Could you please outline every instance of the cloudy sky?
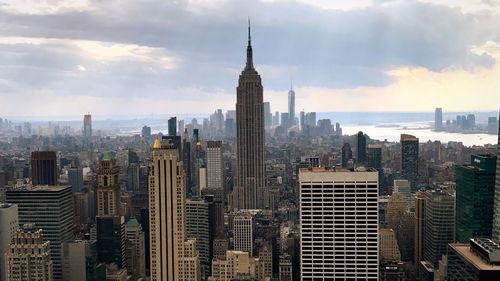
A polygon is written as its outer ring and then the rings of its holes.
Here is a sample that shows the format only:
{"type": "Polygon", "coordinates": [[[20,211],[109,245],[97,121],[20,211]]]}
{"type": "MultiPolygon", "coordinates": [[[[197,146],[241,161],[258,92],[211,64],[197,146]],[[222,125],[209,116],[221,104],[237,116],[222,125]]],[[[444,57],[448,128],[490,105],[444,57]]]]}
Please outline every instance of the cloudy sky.
{"type": "Polygon", "coordinates": [[[286,109],[286,95],[292,78],[297,97],[297,111],[430,111],[439,105],[448,111],[498,110],[500,103],[500,0],[494,0],[193,0],[147,0],[135,1],[113,0],[0,0],[0,116],[42,116],[56,118],[80,116],[89,111],[98,116],[149,116],[153,114],[196,114],[213,112],[216,108],[233,109],[235,102],[235,87],[245,59],[247,18],[251,16],[254,62],[263,79],[265,100],[270,101],[273,112],[286,109]]]}

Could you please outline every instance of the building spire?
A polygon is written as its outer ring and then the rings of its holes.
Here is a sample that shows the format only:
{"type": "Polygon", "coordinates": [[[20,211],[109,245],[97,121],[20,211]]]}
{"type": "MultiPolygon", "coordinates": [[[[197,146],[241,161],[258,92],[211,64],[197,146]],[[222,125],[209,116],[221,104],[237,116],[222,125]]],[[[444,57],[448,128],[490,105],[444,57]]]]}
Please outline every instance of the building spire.
{"type": "Polygon", "coordinates": [[[250,16],[248,19],[248,45],[251,46],[251,31],[250,16]]]}
{"type": "Polygon", "coordinates": [[[251,29],[250,22],[250,18],[249,16],[248,23],[248,40],[247,53],[247,57],[245,70],[254,70],[253,60],[253,56],[251,42],[251,29]]]}

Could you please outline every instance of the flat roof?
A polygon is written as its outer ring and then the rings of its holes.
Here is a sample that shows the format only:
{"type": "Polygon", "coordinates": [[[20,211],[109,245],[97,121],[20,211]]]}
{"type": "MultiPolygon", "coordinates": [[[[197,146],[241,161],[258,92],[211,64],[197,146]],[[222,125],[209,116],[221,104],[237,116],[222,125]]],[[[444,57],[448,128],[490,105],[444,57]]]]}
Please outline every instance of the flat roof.
{"type": "Polygon", "coordinates": [[[60,191],[67,188],[71,188],[71,185],[56,185],[52,186],[46,185],[37,185],[35,186],[27,184],[27,185],[18,186],[14,186],[7,190],[7,192],[16,191],[52,191],[57,192],[55,191],[60,191]]]}
{"type": "Polygon", "coordinates": [[[471,264],[480,270],[500,270],[500,265],[496,265],[488,263],[487,261],[483,259],[472,251],[469,244],[455,243],[449,244],[449,246],[456,251],[459,255],[465,259],[471,264]]]}
{"type": "Polygon", "coordinates": [[[350,168],[334,167],[312,167],[308,168],[300,168],[300,172],[309,172],[313,173],[324,172],[377,172],[377,170],[373,168],[365,167],[350,168]]]}

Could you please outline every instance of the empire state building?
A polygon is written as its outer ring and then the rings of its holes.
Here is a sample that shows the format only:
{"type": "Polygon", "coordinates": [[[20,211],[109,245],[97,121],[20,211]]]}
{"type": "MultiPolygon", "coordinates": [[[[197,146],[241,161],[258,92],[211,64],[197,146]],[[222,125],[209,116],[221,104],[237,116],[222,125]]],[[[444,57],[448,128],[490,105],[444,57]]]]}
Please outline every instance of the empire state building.
{"type": "Polygon", "coordinates": [[[251,42],[250,25],[249,21],[248,34],[248,40],[246,64],[244,69],[239,77],[237,92],[236,114],[237,138],[236,136],[237,154],[237,174],[236,185],[233,191],[232,200],[232,207],[235,209],[261,209],[267,206],[267,191],[265,186],[264,145],[265,139],[263,105],[263,88],[260,76],[254,67],[251,42]]]}

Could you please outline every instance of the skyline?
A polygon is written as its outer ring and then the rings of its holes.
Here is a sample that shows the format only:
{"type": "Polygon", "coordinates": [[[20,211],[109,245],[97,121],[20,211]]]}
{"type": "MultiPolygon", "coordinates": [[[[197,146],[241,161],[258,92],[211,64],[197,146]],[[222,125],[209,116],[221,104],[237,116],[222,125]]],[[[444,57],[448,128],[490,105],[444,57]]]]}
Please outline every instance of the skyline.
{"type": "Polygon", "coordinates": [[[160,110],[171,115],[210,113],[215,108],[234,109],[236,101],[234,78],[238,75],[242,61],[247,16],[252,18],[256,66],[263,75],[264,100],[271,102],[272,111],[286,111],[290,78],[294,81],[297,110],[324,112],[373,111],[377,112],[430,111],[435,107],[443,107],[449,111],[496,111],[500,103],[500,68],[497,63],[500,57],[500,33],[494,27],[500,18],[500,10],[495,1],[442,1],[438,0],[416,1],[358,1],[355,5],[340,1],[269,1],[183,0],[164,3],[153,0],[141,3],[129,3],[82,1],[54,1],[38,3],[30,0],[4,2],[0,7],[0,20],[5,28],[0,29],[0,48],[3,52],[0,68],[3,78],[0,82],[0,112],[5,116],[79,116],[84,113],[107,116],[147,116],[160,110]],[[439,22],[429,20],[439,17],[439,22]],[[185,112],[175,112],[180,107],[185,112]],[[44,107],[38,105],[43,99],[44,107]]]}

